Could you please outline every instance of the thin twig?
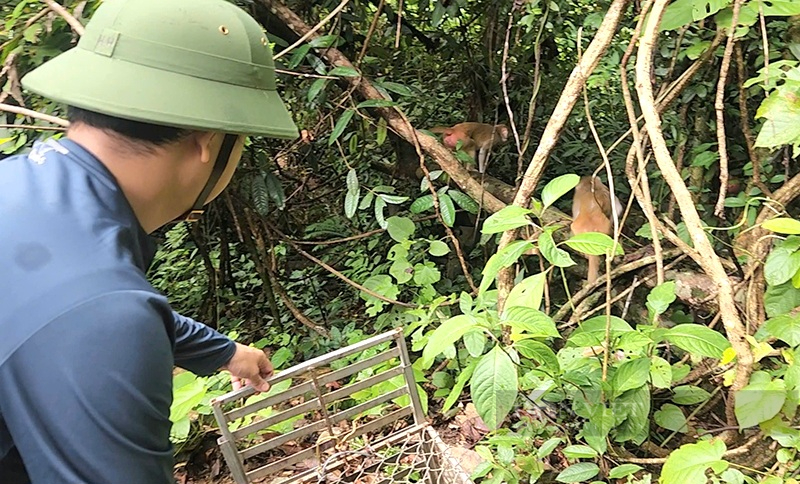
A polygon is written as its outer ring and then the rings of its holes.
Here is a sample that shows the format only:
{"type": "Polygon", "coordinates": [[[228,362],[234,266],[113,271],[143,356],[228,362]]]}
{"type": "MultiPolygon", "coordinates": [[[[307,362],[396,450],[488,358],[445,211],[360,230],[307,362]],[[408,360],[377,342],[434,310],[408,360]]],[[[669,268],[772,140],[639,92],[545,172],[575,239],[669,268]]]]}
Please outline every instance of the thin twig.
{"type": "Polygon", "coordinates": [[[70,13],[62,6],[53,0],[40,0],[44,3],[52,10],[62,17],[69,24],[73,31],[80,36],[84,36],[85,29],[83,25],[70,13]]]}
{"type": "Polygon", "coordinates": [[[726,134],[724,123],[724,101],[725,87],[730,66],[733,50],[734,38],[741,8],[744,0],[735,0],[733,6],[732,23],[728,31],[726,46],[724,51],[715,100],[716,126],[718,149],[720,157],[719,163],[720,177],[720,190],[714,213],[718,217],[724,219],[724,205],[727,192],[727,186],[729,178],[728,166],[729,162],[727,150],[726,134]]]}
{"type": "Polygon", "coordinates": [[[69,127],[69,122],[60,118],[54,116],[48,115],[29,109],[2,103],[0,103],[0,111],[3,111],[30,117],[32,118],[39,119],[67,128],[69,127]]]}
{"type": "Polygon", "coordinates": [[[341,0],[343,1],[321,21],[292,44],[276,55],[273,56],[274,61],[280,58],[304,42],[331,20],[334,17],[349,3],[349,0],[341,0]]]}

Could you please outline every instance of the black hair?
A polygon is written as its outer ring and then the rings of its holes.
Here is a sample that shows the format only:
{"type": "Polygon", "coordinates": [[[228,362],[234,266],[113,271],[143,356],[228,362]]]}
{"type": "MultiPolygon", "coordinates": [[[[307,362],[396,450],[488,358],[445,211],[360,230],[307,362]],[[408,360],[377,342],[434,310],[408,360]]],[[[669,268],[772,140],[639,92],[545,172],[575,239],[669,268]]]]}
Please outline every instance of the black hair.
{"type": "Polygon", "coordinates": [[[87,110],[72,106],[68,106],[67,116],[71,124],[82,124],[121,136],[138,144],[154,146],[162,146],[181,140],[190,134],[195,130],[164,126],[124,119],[87,110]]]}

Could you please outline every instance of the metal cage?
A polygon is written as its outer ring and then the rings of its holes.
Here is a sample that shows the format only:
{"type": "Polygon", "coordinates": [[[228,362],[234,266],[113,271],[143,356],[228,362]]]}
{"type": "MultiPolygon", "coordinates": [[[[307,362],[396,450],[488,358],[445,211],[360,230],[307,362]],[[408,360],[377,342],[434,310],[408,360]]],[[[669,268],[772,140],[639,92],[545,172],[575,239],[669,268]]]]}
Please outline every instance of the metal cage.
{"type": "Polygon", "coordinates": [[[261,482],[302,483],[344,482],[382,484],[406,482],[472,484],[469,478],[435,430],[426,423],[402,330],[396,329],[310,360],[282,371],[269,380],[274,390],[254,399],[255,392],[250,386],[221,396],[211,402],[221,433],[218,443],[236,484],[248,484],[257,480],[261,482]],[[287,452],[281,447],[293,443],[297,444],[297,452],[287,452]]]}

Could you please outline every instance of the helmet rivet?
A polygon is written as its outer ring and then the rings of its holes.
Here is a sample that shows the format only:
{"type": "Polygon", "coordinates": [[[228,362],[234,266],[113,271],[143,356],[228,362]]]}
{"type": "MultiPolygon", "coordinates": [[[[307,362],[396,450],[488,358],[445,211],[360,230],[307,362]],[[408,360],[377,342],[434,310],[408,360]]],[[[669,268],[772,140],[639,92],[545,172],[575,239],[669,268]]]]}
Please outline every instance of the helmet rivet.
{"type": "Polygon", "coordinates": [[[229,30],[226,26],[222,25],[219,27],[219,31],[224,35],[228,35],[229,31],[229,30]]]}
{"type": "Polygon", "coordinates": [[[266,37],[262,37],[261,40],[262,45],[267,46],[268,42],[266,37]]]}

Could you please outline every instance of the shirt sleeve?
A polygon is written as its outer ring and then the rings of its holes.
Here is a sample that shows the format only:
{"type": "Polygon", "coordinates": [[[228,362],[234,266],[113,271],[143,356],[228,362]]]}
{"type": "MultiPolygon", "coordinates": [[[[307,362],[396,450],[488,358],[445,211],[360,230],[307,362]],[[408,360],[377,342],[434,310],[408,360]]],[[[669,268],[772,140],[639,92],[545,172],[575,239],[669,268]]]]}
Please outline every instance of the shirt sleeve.
{"type": "Polygon", "coordinates": [[[176,365],[198,375],[203,376],[212,374],[228,363],[233,356],[236,348],[235,343],[227,337],[206,325],[173,311],[175,331],[175,347],[174,356],[176,365]]]}

